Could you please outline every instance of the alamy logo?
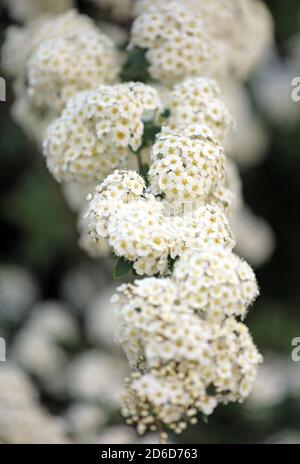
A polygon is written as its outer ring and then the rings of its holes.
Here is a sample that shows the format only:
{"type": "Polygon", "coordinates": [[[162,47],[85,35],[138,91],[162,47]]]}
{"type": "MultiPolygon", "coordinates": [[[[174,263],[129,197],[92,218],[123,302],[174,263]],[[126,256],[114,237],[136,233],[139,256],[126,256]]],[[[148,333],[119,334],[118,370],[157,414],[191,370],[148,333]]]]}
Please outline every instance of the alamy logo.
{"type": "Polygon", "coordinates": [[[4,78],[0,77],[0,100],[1,102],[5,102],[6,100],[6,82],[4,78]]]}
{"type": "Polygon", "coordinates": [[[295,362],[299,362],[300,360],[300,337],[295,337],[292,341],[292,346],[295,347],[292,351],[291,357],[292,355],[292,360],[295,362]]]}
{"type": "Polygon", "coordinates": [[[291,96],[293,101],[296,102],[300,102],[300,77],[294,77],[292,81],[292,86],[293,88],[291,96]]]}
{"type": "Polygon", "coordinates": [[[0,362],[5,362],[6,360],[6,344],[5,340],[1,337],[0,338],[0,362]]]}

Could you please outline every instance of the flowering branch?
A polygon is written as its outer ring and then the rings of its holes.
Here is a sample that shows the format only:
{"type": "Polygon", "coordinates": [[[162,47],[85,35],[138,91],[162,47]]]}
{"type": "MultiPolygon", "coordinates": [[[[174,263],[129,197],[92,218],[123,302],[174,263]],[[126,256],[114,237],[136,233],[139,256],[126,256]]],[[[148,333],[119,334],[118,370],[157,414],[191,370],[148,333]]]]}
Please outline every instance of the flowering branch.
{"type": "MultiPolygon", "coordinates": [[[[221,10],[218,1],[184,0],[139,0],[129,13],[134,16],[125,66],[115,45],[87,18],[72,10],[57,18],[29,24],[21,31],[11,30],[4,48],[4,63],[7,70],[16,80],[16,89],[26,115],[43,109],[45,116],[38,136],[44,139],[43,149],[49,170],[58,181],[67,184],[73,181],[78,188],[96,184],[88,198],[83,229],[89,233],[84,245],[94,253],[108,245],[118,259],[114,274],[114,278],[122,278],[131,270],[141,278],[120,287],[115,298],[119,323],[119,337],[133,371],[127,382],[121,410],[129,423],[136,425],[139,433],[158,430],[162,441],[166,440],[165,428],[180,434],[190,424],[197,423],[197,414],[210,415],[219,403],[244,400],[251,390],[258,365],[262,360],[243,321],[258,292],[255,276],[249,265],[234,254],[235,241],[229,222],[233,194],[230,190],[229,166],[224,147],[233,122],[222,96],[222,92],[215,79],[244,78],[254,66],[272,37],[270,15],[259,0],[225,0],[221,10]],[[12,53],[21,37],[31,38],[17,61],[12,53]],[[130,169],[132,163],[138,164],[138,171],[130,169]],[[236,11],[243,20],[237,22],[236,11]]],[[[112,13],[116,15],[118,0],[110,3],[112,13]]],[[[93,0],[103,8],[107,2],[93,0]]]]}

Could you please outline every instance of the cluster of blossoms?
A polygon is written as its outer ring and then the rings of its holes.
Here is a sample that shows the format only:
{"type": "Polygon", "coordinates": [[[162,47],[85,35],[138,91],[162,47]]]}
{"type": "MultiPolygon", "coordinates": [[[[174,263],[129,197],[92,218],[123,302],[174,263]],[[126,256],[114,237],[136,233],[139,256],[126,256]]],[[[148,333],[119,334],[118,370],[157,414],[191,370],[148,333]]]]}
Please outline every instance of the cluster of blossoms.
{"type": "Polygon", "coordinates": [[[12,116],[14,120],[22,129],[27,135],[31,139],[36,143],[38,147],[42,146],[44,136],[50,123],[51,123],[53,119],[52,115],[48,114],[44,112],[39,108],[32,104],[26,93],[20,93],[14,103],[12,107],[12,116]]]}
{"type": "Polygon", "coordinates": [[[110,39],[95,27],[91,27],[91,31],[74,36],[55,38],[44,41],[33,54],[27,64],[28,74],[28,93],[34,104],[43,108],[51,109],[54,114],[59,114],[65,106],[69,98],[81,91],[92,90],[100,84],[108,84],[116,82],[119,71],[119,62],[118,55],[110,39]]]}
{"type": "Polygon", "coordinates": [[[210,128],[204,125],[200,126],[189,126],[183,129],[179,132],[174,132],[167,129],[162,131],[153,147],[151,155],[152,163],[149,173],[150,186],[150,191],[156,195],[161,194],[166,201],[189,202],[193,201],[198,202],[202,201],[211,195],[217,185],[224,176],[224,157],[222,149],[214,140],[210,128]]]}
{"type": "Polygon", "coordinates": [[[133,26],[131,45],[147,49],[146,56],[150,64],[149,70],[152,77],[170,82],[178,80],[184,76],[210,75],[218,69],[221,76],[232,75],[239,78],[246,78],[255,67],[273,40],[273,26],[271,16],[264,3],[259,0],[224,0],[220,9],[220,0],[172,0],[169,8],[159,0],[140,0],[136,5],[135,12],[137,17],[133,26]],[[205,62],[203,55],[203,42],[208,45],[208,49],[215,59],[214,67],[204,66],[205,62]],[[202,35],[202,44],[199,48],[200,30],[202,35]],[[193,58],[197,62],[198,69],[192,64],[193,58]],[[196,22],[199,36],[194,34],[196,22]],[[189,40],[182,35],[186,32],[190,36],[189,40]],[[182,48],[177,46],[182,43],[182,48]],[[170,14],[173,9],[174,15],[170,14]]]}
{"type": "Polygon", "coordinates": [[[211,79],[200,77],[187,79],[176,85],[167,97],[166,105],[170,112],[170,115],[167,121],[168,126],[174,130],[183,126],[199,124],[206,124],[212,131],[215,139],[220,143],[224,142],[228,131],[232,124],[232,118],[225,104],[221,98],[221,90],[217,82],[211,79]]]}
{"type": "Polygon", "coordinates": [[[57,38],[61,38],[74,37],[78,35],[78,30],[82,35],[94,29],[94,24],[92,20],[86,16],[80,14],[75,10],[71,10],[59,16],[49,16],[37,18],[32,20],[23,26],[12,26],[8,28],[4,44],[2,50],[2,66],[7,75],[14,79],[17,86],[24,85],[26,78],[27,64],[31,56],[42,43],[47,40],[57,38]]]}
{"type": "Polygon", "coordinates": [[[137,273],[150,275],[164,272],[168,265],[168,257],[175,246],[176,237],[171,224],[165,221],[162,203],[156,200],[153,195],[145,193],[145,184],[139,173],[127,171],[121,172],[117,171],[104,181],[102,185],[96,188],[96,192],[91,199],[88,212],[91,232],[96,240],[107,238],[110,245],[116,255],[134,262],[134,267],[137,273]]]}
{"type": "MultiPolygon", "coordinates": [[[[36,20],[25,27],[10,29],[4,49],[4,66],[15,82],[24,115],[32,109],[30,121],[51,120],[43,145],[48,168],[57,181],[70,185],[69,195],[77,191],[79,204],[83,192],[92,188],[94,193],[88,195],[88,207],[81,212],[80,226],[82,231],[81,245],[97,257],[110,248],[122,266],[145,278],[120,287],[115,299],[119,323],[119,337],[134,372],[128,381],[123,403],[123,412],[129,424],[135,424],[140,433],[170,429],[180,434],[189,422],[195,424],[197,412],[209,416],[219,403],[244,400],[251,390],[261,358],[245,325],[240,322],[259,293],[255,276],[249,265],[233,253],[235,242],[229,223],[231,207],[238,208],[231,192],[230,168],[223,149],[232,119],[222,99],[219,85],[211,78],[248,75],[272,36],[268,13],[258,0],[225,0],[221,10],[219,0],[173,0],[169,2],[140,0],[136,6],[130,39],[128,60],[121,69],[118,53],[108,38],[99,32],[91,20],[72,11],[58,17],[36,20]],[[157,87],[125,78],[131,60],[136,69],[145,67],[143,75],[158,81],[157,87]],[[139,173],[129,169],[132,157],[137,162],[139,173]],[[146,169],[144,155],[151,166],[146,169]]],[[[92,0],[122,20],[129,18],[133,10],[133,1],[92,0]]]]}
{"type": "Polygon", "coordinates": [[[11,16],[16,20],[20,22],[26,22],[38,17],[45,15],[52,14],[60,14],[67,10],[73,6],[73,0],[49,0],[45,1],[37,0],[5,0],[5,3],[11,16]]]}
{"type": "Polygon", "coordinates": [[[161,105],[157,92],[152,87],[139,83],[125,83],[112,86],[101,85],[95,90],[79,93],[68,101],[67,105],[61,116],[50,125],[44,145],[44,151],[49,169],[58,181],[75,181],[85,183],[101,180],[116,168],[124,163],[132,150],[136,151],[142,145],[144,126],[144,122],[155,117],[161,105]]]}
{"type": "Polygon", "coordinates": [[[231,249],[234,245],[234,240],[226,216],[218,205],[211,203],[200,204],[193,211],[193,202],[183,204],[182,200],[171,204],[148,192],[151,188],[147,189],[143,178],[137,173],[133,171],[116,171],[97,187],[95,193],[89,197],[90,202],[87,213],[91,237],[102,246],[102,240],[106,238],[116,256],[124,258],[133,263],[133,267],[137,274],[144,275],[167,274],[170,270],[170,260],[174,260],[191,248],[197,249],[212,244],[216,245],[220,244],[231,249]]]}
{"type": "Polygon", "coordinates": [[[75,10],[71,10],[62,15],[58,16],[43,17],[32,21],[23,27],[12,26],[8,31],[2,53],[2,64],[5,71],[14,81],[14,86],[17,98],[14,108],[14,115],[20,125],[39,142],[43,137],[47,126],[54,118],[58,117],[66,105],[69,98],[82,91],[93,89],[99,85],[117,82],[121,61],[115,46],[109,38],[99,30],[91,19],[83,15],[78,14],[75,10]]]}
{"type": "Polygon", "coordinates": [[[65,444],[69,443],[64,428],[59,420],[49,415],[41,406],[38,400],[38,395],[33,386],[30,380],[20,368],[15,363],[2,363],[0,374],[0,381],[1,385],[0,394],[0,409],[1,413],[0,428],[0,442],[12,444],[24,444],[28,443],[43,444],[47,443],[52,444],[65,444]]]}
{"type": "Polygon", "coordinates": [[[272,19],[269,11],[263,2],[259,0],[223,0],[221,9],[219,0],[213,0],[209,2],[202,0],[187,0],[205,19],[208,24],[214,39],[218,44],[226,61],[225,65],[230,73],[236,77],[244,79],[248,76],[262,58],[265,52],[273,41],[273,28],[272,19]]]}
{"type": "Polygon", "coordinates": [[[173,1],[152,3],[135,19],[132,28],[129,48],[133,49],[137,47],[146,50],[146,58],[149,63],[149,72],[151,77],[168,85],[172,85],[186,77],[192,77],[212,74],[215,62],[214,57],[215,51],[211,43],[209,34],[205,27],[202,16],[183,2],[173,1]]]}
{"type": "Polygon", "coordinates": [[[234,254],[229,250],[223,247],[208,247],[194,255],[192,252],[188,253],[178,262],[174,271],[174,279],[184,303],[189,305],[196,312],[204,316],[208,321],[217,322],[221,321],[226,317],[238,316],[244,318],[248,307],[258,295],[258,290],[254,272],[247,263],[234,254]]]}
{"type": "Polygon", "coordinates": [[[245,314],[248,304],[254,300],[258,293],[255,277],[250,267],[230,251],[224,251],[223,247],[208,247],[205,251],[188,253],[175,265],[173,277],[164,279],[150,278],[137,281],[120,287],[119,292],[114,299],[118,306],[120,337],[132,368],[136,370],[127,382],[127,390],[123,399],[123,413],[130,424],[136,424],[139,432],[161,430],[164,426],[178,433],[184,430],[189,422],[196,423],[196,415],[199,411],[205,415],[210,415],[219,402],[241,401],[249,394],[255,378],[257,364],[261,362],[261,358],[245,325],[236,321],[233,316],[245,314]]]}

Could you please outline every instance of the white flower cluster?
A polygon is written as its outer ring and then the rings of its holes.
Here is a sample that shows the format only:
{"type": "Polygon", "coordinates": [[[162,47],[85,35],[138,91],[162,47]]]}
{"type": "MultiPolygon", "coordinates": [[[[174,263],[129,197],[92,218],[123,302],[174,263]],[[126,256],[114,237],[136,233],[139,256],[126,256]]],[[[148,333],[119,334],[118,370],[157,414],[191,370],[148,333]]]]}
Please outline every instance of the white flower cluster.
{"type": "Polygon", "coordinates": [[[58,115],[64,108],[69,98],[82,91],[91,90],[102,84],[109,84],[117,81],[117,76],[120,70],[118,54],[111,40],[94,26],[90,32],[78,33],[74,36],[54,38],[44,41],[32,55],[27,64],[28,94],[36,106],[51,110],[58,115]]]}
{"type": "Polygon", "coordinates": [[[0,382],[1,386],[0,393],[0,442],[11,444],[66,444],[69,442],[63,425],[58,419],[51,416],[41,408],[37,397],[37,393],[34,389],[29,379],[21,369],[12,363],[2,363],[0,373],[0,382]]]}
{"type": "Polygon", "coordinates": [[[23,27],[15,26],[10,26],[6,32],[5,41],[2,50],[2,66],[5,72],[11,77],[21,82],[23,87],[26,75],[27,63],[31,56],[43,42],[50,39],[59,38],[75,37],[79,35],[79,30],[81,34],[90,32],[95,27],[93,22],[89,17],[80,14],[75,10],[71,10],[58,16],[48,16],[35,19],[31,21],[23,27]]]}
{"type": "Polygon", "coordinates": [[[184,303],[193,308],[197,313],[199,312],[208,320],[214,322],[222,321],[225,317],[238,316],[244,319],[248,306],[258,297],[258,289],[254,273],[250,266],[229,250],[222,247],[207,248],[202,251],[199,251],[195,256],[193,252],[188,253],[176,264],[174,272],[174,279],[184,303]]]}
{"type": "Polygon", "coordinates": [[[53,119],[59,116],[69,97],[82,90],[88,90],[96,87],[102,83],[116,82],[121,60],[111,40],[99,31],[92,20],[85,15],[81,15],[73,9],[61,15],[45,17],[31,21],[23,27],[12,26],[8,30],[2,50],[2,66],[7,75],[13,78],[14,88],[17,97],[13,109],[13,115],[24,130],[40,144],[45,134],[46,128],[53,119]]]}
{"type": "Polygon", "coordinates": [[[166,124],[174,130],[179,127],[195,124],[206,124],[213,132],[214,138],[220,143],[224,143],[227,132],[232,125],[232,118],[225,104],[221,98],[221,90],[216,81],[206,78],[199,77],[195,78],[189,78],[174,86],[172,91],[167,98],[166,105],[170,112],[170,116],[167,120],[166,124]]]}
{"type": "Polygon", "coordinates": [[[45,134],[49,125],[53,119],[53,115],[47,114],[40,108],[36,107],[28,97],[26,93],[21,93],[23,94],[18,95],[12,107],[11,113],[12,117],[16,123],[20,126],[26,135],[36,143],[40,147],[42,146],[45,134]]]}
{"type": "Polygon", "coordinates": [[[139,47],[146,50],[146,57],[150,65],[149,70],[151,77],[168,85],[179,81],[186,77],[205,75],[210,75],[215,64],[214,55],[215,51],[212,46],[210,38],[202,17],[187,4],[173,0],[169,2],[155,2],[150,4],[135,20],[132,27],[130,43],[129,48],[139,47]]]}
{"type": "Polygon", "coordinates": [[[235,240],[230,228],[228,220],[222,209],[218,205],[207,203],[205,205],[197,207],[195,210],[188,211],[188,204],[187,210],[178,208],[174,210],[169,210],[169,204],[167,208],[167,213],[171,213],[171,217],[172,223],[175,228],[177,239],[176,247],[174,255],[178,257],[182,256],[185,251],[191,249],[200,250],[209,245],[221,245],[226,248],[233,249],[235,244],[235,240]]]}
{"type": "MultiPolygon", "coordinates": [[[[128,50],[128,59],[121,73],[121,62],[115,45],[99,31],[90,19],[71,10],[63,15],[33,21],[24,28],[13,28],[9,31],[3,52],[3,66],[14,80],[18,97],[17,116],[30,131],[31,124],[38,132],[51,119],[43,145],[48,168],[57,181],[67,184],[72,206],[80,212],[81,246],[95,256],[100,256],[110,248],[119,261],[116,271],[123,266],[146,278],[121,286],[114,300],[118,304],[119,336],[134,372],[128,381],[123,403],[123,412],[129,424],[136,424],[139,433],[169,428],[179,434],[189,423],[195,423],[197,413],[211,414],[218,403],[244,400],[251,390],[261,358],[245,325],[236,319],[245,319],[248,309],[259,293],[254,273],[248,265],[232,252],[235,242],[229,223],[232,204],[235,210],[241,207],[230,190],[232,183],[240,198],[239,185],[231,171],[223,150],[232,119],[222,99],[219,85],[211,78],[237,76],[239,80],[250,72],[270,40],[272,30],[267,11],[259,0],[224,0],[221,9],[219,0],[173,0],[169,2],[140,0],[137,4],[128,50]],[[120,79],[144,66],[143,52],[150,67],[141,71],[157,81],[157,86],[136,82],[118,83],[120,79]],[[90,189],[91,184],[98,184],[85,205],[82,199],[83,192],[90,189]],[[129,170],[133,160],[141,173],[129,170]]],[[[102,377],[108,362],[100,363],[98,355],[91,353],[72,366],[69,373],[69,390],[73,396],[111,401],[111,393],[102,377]]],[[[129,19],[133,10],[133,0],[91,0],[122,21],[129,19]]],[[[15,349],[20,359],[32,356],[32,346],[26,336],[15,349]]],[[[46,349],[36,336],[34,348],[46,349]]],[[[34,355],[31,366],[41,367],[34,355]]]]}
{"type": "Polygon", "coordinates": [[[264,2],[260,0],[228,0],[222,1],[222,9],[218,0],[214,0],[207,2],[204,0],[187,0],[204,17],[208,24],[215,41],[219,44],[222,54],[225,58],[225,64],[229,72],[238,78],[247,78],[261,59],[263,55],[272,43],[273,39],[273,28],[272,19],[269,11],[264,2]]]}
{"type": "Polygon", "coordinates": [[[1,335],[5,336],[4,326],[9,322],[10,324],[19,323],[28,309],[38,297],[38,289],[32,275],[24,269],[17,267],[7,266],[1,265],[0,270],[0,323],[2,327],[2,331],[1,335]]]}
{"type": "Polygon", "coordinates": [[[150,186],[150,191],[156,195],[161,194],[166,201],[189,202],[199,202],[208,198],[213,192],[217,184],[221,181],[224,176],[224,161],[225,159],[222,148],[214,141],[210,128],[204,125],[190,126],[177,132],[172,132],[167,129],[162,131],[153,147],[151,156],[153,165],[152,163],[149,173],[150,186]]]}
{"type": "Polygon", "coordinates": [[[38,17],[45,15],[52,14],[58,14],[62,13],[67,10],[73,6],[73,0],[46,0],[48,1],[40,0],[5,0],[5,3],[11,16],[16,20],[20,22],[26,22],[38,17]]]}
{"type": "Polygon", "coordinates": [[[90,202],[87,214],[89,219],[90,231],[95,240],[106,238],[113,249],[115,254],[134,262],[134,269],[140,274],[155,274],[159,272],[163,273],[167,268],[169,256],[176,240],[172,226],[165,221],[162,202],[156,201],[155,196],[145,193],[145,181],[134,171],[116,171],[97,187],[94,196],[90,196],[90,202]]]}
{"type": "MultiPolygon", "coordinates": [[[[240,79],[246,78],[253,70],[273,41],[273,25],[270,13],[262,0],[223,0],[220,8],[220,0],[173,0],[172,8],[176,9],[175,2],[179,5],[178,9],[184,6],[185,10],[189,9],[191,15],[202,19],[210,36],[210,40],[214,45],[214,54],[218,61],[219,66],[210,70],[215,72],[222,67],[222,75],[230,74],[240,79]]],[[[165,26],[164,21],[168,23],[170,34],[170,43],[175,39],[178,25],[167,21],[166,14],[163,10],[161,0],[139,0],[136,5],[135,11],[137,18],[139,36],[133,39],[139,47],[138,38],[143,40],[144,36],[148,39],[144,46],[149,49],[149,60],[155,71],[153,77],[158,73],[157,68],[163,68],[164,64],[158,61],[152,52],[161,40],[160,33],[155,26],[155,39],[150,35],[153,18],[151,16],[151,24],[145,20],[153,11],[159,18],[163,25],[163,31],[165,26]],[[150,43],[149,37],[153,38],[150,43]]],[[[182,44],[182,49],[191,44],[184,36],[182,44]]],[[[205,73],[198,72],[198,76],[205,73]]],[[[184,76],[190,75],[188,71],[184,76]]],[[[185,65],[187,72],[189,67],[185,65]]]]}
{"type": "Polygon", "coordinates": [[[185,215],[179,214],[181,210],[177,204],[173,209],[150,193],[147,193],[144,181],[135,171],[114,171],[96,190],[89,198],[90,202],[87,213],[90,232],[95,241],[100,241],[107,239],[116,256],[122,257],[131,262],[136,272],[141,275],[167,274],[169,270],[169,259],[173,260],[182,255],[189,248],[200,248],[209,244],[221,244],[229,248],[233,247],[234,243],[227,219],[218,206],[208,204],[200,206],[194,211],[185,211],[185,215]]]}
{"type": "Polygon", "coordinates": [[[117,407],[119,399],[122,393],[122,381],[128,373],[128,365],[123,358],[116,355],[101,353],[95,349],[91,349],[82,353],[73,360],[69,365],[67,371],[67,387],[71,397],[89,403],[100,404],[108,406],[112,409],[117,407]]]}
{"type": "Polygon", "coordinates": [[[70,99],[61,116],[50,125],[44,145],[44,153],[46,157],[48,168],[58,181],[73,181],[87,183],[102,179],[116,168],[124,163],[132,150],[136,151],[141,146],[143,139],[144,121],[154,118],[161,105],[157,92],[152,87],[139,83],[125,83],[112,86],[101,85],[96,90],[79,93],[75,97],[70,99]]]}
{"type": "Polygon", "coordinates": [[[57,392],[61,392],[62,387],[61,378],[61,372],[66,368],[68,361],[65,351],[60,344],[71,347],[77,344],[79,337],[78,328],[75,321],[69,313],[70,307],[58,302],[48,301],[36,304],[31,310],[30,317],[23,325],[11,347],[10,355],[13,360],[26,371],[30,372],[39,382],[47,392],[53,391],[57,392]]]}
{"type": "Polygon", "coordinates": [[[228,316],[245,312],[248,304],[256,297],[258,292],[255,277],[250,268],[231,252],[224,252],[223,248],[214,247],[200,253],[192,253],[181,260],[175,266],[174,278],[168,279],[149,278],[121,286],[114,300],[118,305],[119,335],[132,368],[137,370],[128,381],[127,391],[123,399],[123,413],[128,419],[128,424],[136,424],[139,433],[160,430],[162,426],[179,433],[185,429],[188,422],[194,423],[196,414],[200,411],[206,415],[211,414],[219,402],[241,401],[250,393],[256,374],[256,366],[262,360],[245,325],[228,316]],[[239,290],[240,284],[245,285],[245,292],[239,290]],[[222,268],[225,264],[227,273],[222,275],[222,268]],[[237,301],[240,306],[231,308],[237,301]],[[223,302],[222,297],[228,300],[223,302]]]}
{"type": "Polygon", "coordinates": [[[232,216],[230,220],[231,226],[237,237],[237,252],[246,259],[256,268],[257,268],[265,264],[271,257],[274,251],[276,242],[273,231],[269,224],[261,217],[254,214],[250,208],[243,204],[242,208],[238,209],[232,216]]]}
{"type": "Polygon", "coordinates": [[[260,162],[265,155],[269,142],[269,135],[264,124],[259,116],[255,113],[251,99],[244,86],[240,83],[232,79],[223,84],[223,91],[226,102],[231,113],[236,121],[238,130],[232,131],[228,134],[226,145],[228,156],[243,168],[247,168],[260,162]]]}

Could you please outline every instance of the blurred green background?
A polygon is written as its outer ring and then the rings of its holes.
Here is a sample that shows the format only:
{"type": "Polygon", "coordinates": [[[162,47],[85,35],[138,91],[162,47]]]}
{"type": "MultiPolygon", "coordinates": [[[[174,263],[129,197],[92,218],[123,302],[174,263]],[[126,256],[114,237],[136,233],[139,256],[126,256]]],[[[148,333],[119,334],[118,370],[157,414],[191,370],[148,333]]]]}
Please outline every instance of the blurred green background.
{"type": "MultiPolygon", "coordinates": [[[[60,299],[61,281],[66,272],[78,264],[89,263],[89,258],[79,250],[77,243],[76,220],[65,203],[59,187],[48,173],[41,155],[11,119],[9,114],[13,95],[8,82],[7,103],[0,103],[0,178],[1,266],[14,264],[30,270],[38,281],[42,299],[60,299]]],[[[242,173],[245,198],[255,213],[266,219],[273,229],[276,237],[276,249],[271,259],[257,273],[262,295],[251,311],[247,321],[256,343],[266,357],[290,360],[292,339],[300,334],[300,118],[293,124],[275,124],[262,114],[271,140],[267,155],[258,165],[245,169],[242,173]]],[[[298,394],[287,392],[282,401],[268,407],[260,404],[241,406],[237,404],[218,408],[207,424],[201,423],[184,434],[178,440],[183,443],[196,443],[200,442],[219,443],[259,442],[272,441],[273,437],[286,435],[300,437],[300,380],[298,394]]],[[[299,30],[299,0],[269,0],[268,4],[274,16],[278,51],[284,60],[286,52],[285,42],[299,30]]],[[[3,39],[3,32],[11,22],[4,12],[1,17],[1,42],[3,39]]],[[[294,375],[300,377],[300,364],[293,363],[294,375]]],[[[274,388],[272,374],[269,379],[266,394],[274,388]]],[[[59,414],[61,405],[53,400],[51,407],[59,414]]],[[[121,423],[122,419],[113,417],[113,423],[121,423]]]]}

